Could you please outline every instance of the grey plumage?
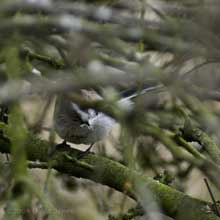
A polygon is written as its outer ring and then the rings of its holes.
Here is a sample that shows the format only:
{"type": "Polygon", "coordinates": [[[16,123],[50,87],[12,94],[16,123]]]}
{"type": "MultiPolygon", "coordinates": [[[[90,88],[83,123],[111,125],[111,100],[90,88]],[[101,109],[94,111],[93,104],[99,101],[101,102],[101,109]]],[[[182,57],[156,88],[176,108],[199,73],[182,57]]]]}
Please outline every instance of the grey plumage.
{"type": "MultiPolygon", "coordinates": [[[[101,112],[97,112],[92,109],[83,110],[76,104],[72,102],[63,95],[59,95],[57,98],[55,107],[54,118],[54,127],[58,135],[66,141],[77,144],[92,144],[104,139],[112,128],[116,122],[113,118],[101,112]]],[[[135,93],[128,97],[124,98],[118,101],[118,105],[121,109],[129,111],[133,109],[134,103],[130,100],[139,95],[142,95],[150,91],[161,88],[160,84],[159,86],[155,86],[145,89],[139,93],[135,93]]],[[[103,99],[93,90],[89,91],[85,90],[81,90],[83,97],[88,100],[96,100],[103,99]]]]}
{"type": "Polygon", "coordinates": [[[86,111],[82,111],[75,103],[73,103],[63,96],[58,96],[56,102],[54,116],[54,126],[56,131],[60,137],[69,142],[77,144],[92,144],[101,140],[105,138],[108,134],[112,127],[116,123],[114,119],[101,112],[96,113],[93,109],[88,109],[86,113],[86,111]]]}

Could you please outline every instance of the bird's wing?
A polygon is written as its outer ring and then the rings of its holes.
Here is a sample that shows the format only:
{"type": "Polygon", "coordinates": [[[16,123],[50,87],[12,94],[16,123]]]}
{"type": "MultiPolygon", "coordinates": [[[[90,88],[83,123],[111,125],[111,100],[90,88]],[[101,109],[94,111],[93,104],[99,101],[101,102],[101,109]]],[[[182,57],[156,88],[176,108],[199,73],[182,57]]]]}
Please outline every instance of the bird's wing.
{"type": "Polygon", "coordinates": [[[72,113],[70,114],[74,114],[74,117],[79,117],[82,122],[87,123],[88,123],[90,118],[90,114],[87,112],[81,109],[80,108],[78,105],[72,102],[71,101],[72,113]]]}
{"type": "Polygon", "coordinates": [[[75,122],[78,124],[84,124],[82,123],[88,124],[89,116],[89,114],[85,111],[81,110],[79,106],[71,101],[65,97],[60,95],[60,96],[57,97],[55,108],[55,114],[54,112],[55,119],[60,117],[64,118],[63,117],[67,118],[67,119],[75,122]]]}

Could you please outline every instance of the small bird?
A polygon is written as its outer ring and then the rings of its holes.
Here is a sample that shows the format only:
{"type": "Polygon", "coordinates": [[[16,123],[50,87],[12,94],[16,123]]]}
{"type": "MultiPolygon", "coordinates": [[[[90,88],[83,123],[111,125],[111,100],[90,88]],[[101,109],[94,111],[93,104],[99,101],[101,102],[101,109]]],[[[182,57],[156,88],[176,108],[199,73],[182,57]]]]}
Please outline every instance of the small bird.
{"type": "MultiPolygon", "coordinates": [[[[93,109],[89,109],[83,110],[76,104],[67,99],[63,94],[57,97],[54,114],[54,128],[58,135],[66,141],[76,144],[88,144],[91,146],[85,151],[87,152],[90,150],[93,144],[101,140],[105,139],[111,129],[116,122],[113,118],[101,112],[97,112],[93,109]]],[[[83,97],[87,100],[98,100],[103,99],[93,90],[81,90],[83,97]]]]}
{"type": "MultiPolygon", "coordinates": [[[[64,140],[64,144],[66,143],[65,141],[70,142],[76,144],[85,144],[90,145],[88,149],[84,152],[89,152],[93,145],[93,144],[106,138],[114,125],[117,123],[115,119],[102,112],[98,112],[95,110],[90,108],[88,109],[81,109],[79,105],[71,101],[64,95],[59,95],[56,101],[54,113],[54,126],[55,130],[60,137],[64,140]]],[[[137,96],[156,89],[162,87],[157,85],[145,89],[138,93],[134,93],[118,101],[119,107],[124,108],[128,110],[132,110],[134,103],[130,100],[137,96]]],[[[103,98],[94,90],[88,90],[82,89],[81,92],[83,97],[87,100],[95,101],[96,100],[100,100],[103,98]]]]}

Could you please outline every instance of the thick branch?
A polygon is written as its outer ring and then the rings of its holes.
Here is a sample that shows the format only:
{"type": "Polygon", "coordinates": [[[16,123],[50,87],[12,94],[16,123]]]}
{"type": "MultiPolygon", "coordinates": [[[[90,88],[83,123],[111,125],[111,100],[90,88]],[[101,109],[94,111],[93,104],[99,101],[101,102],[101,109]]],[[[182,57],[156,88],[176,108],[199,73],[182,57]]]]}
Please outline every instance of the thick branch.
{"type": "MultiPolygon", "coordinates": [[[[201,220],[205,219],[214,220],[219,219],[215,214],[208,209],[210,204],[190,197],[172,188],[158,182],[149,177],[148,177],[126,167],[119,163],[104,157],[93,154],[87,155],[82,159],[78,163],[76,159],[70,160],[63,156],[64,151],[74,159],[80,151],[73,149],[63,150],[63,149],[54,156],[53,168],[60,172],[75,176],[81,178],[86,178],[110,187],[128,195],[132,198],[136,199],[137,193],[136,185],[139,184],[144,185],[153,192],[155,198],[160,204],[163,209],[168,215],[177,219],[184,219],[186,218],[194,220],[201,220]],[[90,170],[85,166],[81,166],[82,163],[89,164],[90,170]]],[[[48,162],[48,150],[50,146],[48,142],[37,138],[31,135],[29,135],[26,146],[27,158],[32,161],[38,160],[44,162],[48,162]]],[[[0,137],[0,151],[3,153],[10,153],[10,142],[4,137],[0,137]]]]}

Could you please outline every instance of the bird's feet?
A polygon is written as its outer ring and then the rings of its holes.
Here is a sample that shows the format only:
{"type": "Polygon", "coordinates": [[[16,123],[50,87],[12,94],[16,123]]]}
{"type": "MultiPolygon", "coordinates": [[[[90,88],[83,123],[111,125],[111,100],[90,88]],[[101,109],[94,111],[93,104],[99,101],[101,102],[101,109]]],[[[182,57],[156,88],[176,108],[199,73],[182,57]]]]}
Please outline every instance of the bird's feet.
{"type": "Polygon", "coordinates": [[[93,144],[91,144],[85,151],[81,152],[77,155],[77,159],[81,159],[82,158],[90,153],[93,153],[91,152],[90,151],[93,146],[93,144]]]}
{"type": "Polygon", "coordinates": [[[62,143],[55,145],[50,148],[48,152],[48,156],[51,157],[58,151],[62,150],[63,151],[67,151],[71,148],[70,145],[67,144],[66,141],[63,141],[62,143]]]}

